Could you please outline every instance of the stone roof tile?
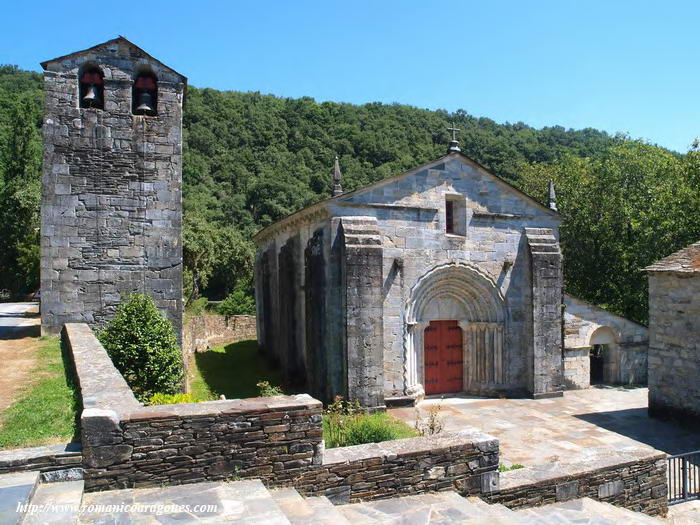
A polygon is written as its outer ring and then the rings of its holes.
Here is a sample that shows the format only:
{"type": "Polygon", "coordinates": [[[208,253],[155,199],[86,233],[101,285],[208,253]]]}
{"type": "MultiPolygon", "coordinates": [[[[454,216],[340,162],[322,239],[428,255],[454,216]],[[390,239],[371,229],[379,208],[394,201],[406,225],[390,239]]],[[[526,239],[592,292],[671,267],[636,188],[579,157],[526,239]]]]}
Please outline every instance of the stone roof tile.
{"type": "Polygon", "coordinates": [[[644,271],[655,272],[669,272],[692,273],[700,272],[700,241],[699,241],[645,268],[644,271]]]}

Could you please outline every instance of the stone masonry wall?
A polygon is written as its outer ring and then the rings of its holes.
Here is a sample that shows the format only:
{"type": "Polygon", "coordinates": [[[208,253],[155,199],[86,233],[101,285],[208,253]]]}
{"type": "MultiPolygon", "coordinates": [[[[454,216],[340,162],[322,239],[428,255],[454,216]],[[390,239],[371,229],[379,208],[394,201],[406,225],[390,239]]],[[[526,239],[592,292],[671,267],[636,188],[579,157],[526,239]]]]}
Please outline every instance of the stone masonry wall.
{"type": "Polygon", "coordinates": [[[425,438],[414,438],[331,449],[325,452],[321,468],[306,473],[295,481],[295,488],[305,495],[324,495],[337,504],[386,498],[431,491],[456,490],[465,495],[482,494],[498,488],[498,472],[499,450],[498,441],[487,434],[467,430],[456,434],[447,433],[425,438]]]}
{"type": "Polygon", "coordinates": [[[217,315],[201,315],[188,318],[183,329],[183,353],[186,355],[205,351],[216,346],[242,341],[256,339],[256,316],[242,315],[229,316],[217,315]]]}
{"type": "Polygon", "coordinates": [[[700,349],[700,272],[690,273],[670,273],[654,272],[649,275],[650,327],[648,384],[649,388],[649,413],[655,416],[676,418],[686,424],[700,426],[700,349]]]}
{"type": "Polygon", "coordinates": [[[42,329],[44,333],[58,333],[65,322],[86,322],[92,326],[101,326],[110,319],[124,295],[135,291],[151,295],[173,324],[180,344],[182,325],[182,258],[181,225],[182,107],[186,79],[120,38],[86,51],[44,63],[45,116],[43,129],[44,145],[41,216],[41,301],[42,329]],[[132,89],[136,74],[146,67],[158,77],[158,114],[154,116],[132,115],[132,89]],[[80,108],[78,78],[86,64],[98,65],[104,75],[104,109],[80,108]]]}
{"type": "Polygon", "coordinates": [[[260,478],[269,486],[295,486],[305,493],[324,493],[337,500],[376,499],[398,494],[457,489],[467,494],[477,494],[498,488],[498,441],[488,435],[473,431],[336,449],[324,453],[322,437],[322,404],[306,394],[291,396],[143,407],[135,399],[86,324],[66,324],[64,334],[74,361],[85,408],[81,416],[85,489],[89,491],[188,483],[206,480],[223,480],[234,476],[260,478]]]}
{"type": "Polygon", "coordinates": [[[69,444],[53,445],[0,451],[0,475],[11,472],[26,471],[39,471],[43,473],[68,470],[82,467],[82,454],[80,443],[67,443],[69,444]]]}
{"type": "Polygon", "coordinates": [[[561,501],[586,497],[651,515],[665,516],[667,511],[667,461],[664,453],[648,448],[635,450],[628,450],[596,457],[585,464],[550,464],[500,473],[500,490],[481,497],[491,503],[500,503],[512,509],[545,505],[561,501]]]}

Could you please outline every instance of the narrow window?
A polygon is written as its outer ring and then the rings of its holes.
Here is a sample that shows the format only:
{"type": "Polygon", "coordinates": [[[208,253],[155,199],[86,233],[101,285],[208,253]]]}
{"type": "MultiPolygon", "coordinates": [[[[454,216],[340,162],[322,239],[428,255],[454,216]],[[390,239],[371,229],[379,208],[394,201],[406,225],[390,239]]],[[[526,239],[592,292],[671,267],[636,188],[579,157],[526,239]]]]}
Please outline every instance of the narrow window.
{"type": "Polygon", "coordinates": [[[97,66],[88,66],[81,73],[79,79],[79,108],[87,108],[104,109],[104,79],[102,71],[97,66]]]}
{"type": "Polygon", "coordinates": [[[134,83],[132,104],[134,114],[139,115],[146,115],[153,116],[157,114],[158,95],[157,82],[156,76],[150,72],[142,72],[136,78],[134,83]]]}
{"type": "Polygon", "coordinates": [[[445,201],[446,207],[446,233],[454,233],[454,201],[449,199],[445,201]]]}

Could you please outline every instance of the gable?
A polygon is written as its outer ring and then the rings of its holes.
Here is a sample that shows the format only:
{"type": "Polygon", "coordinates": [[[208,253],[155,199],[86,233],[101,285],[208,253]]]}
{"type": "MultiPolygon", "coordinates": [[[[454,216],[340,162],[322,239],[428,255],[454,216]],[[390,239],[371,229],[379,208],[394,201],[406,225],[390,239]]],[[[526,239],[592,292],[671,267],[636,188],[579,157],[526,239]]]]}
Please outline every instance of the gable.
{"type": "Polygon", "coordinates": [[[338,197],[338,202],[345,203],[403,206],[428,209],[439,207],[441,202],[447,197],[457,195],[465,197],[468,206],[476,213],[523,216],[546,216],[559,217],[558,213],[548,208],[475,162],[459,153],[452,153],[444,157],[405,173],[338,197]]]}
{"type": "Polygon", "coordinates": [[[146,63],[155,68],[160,76],[167,75],[171,81],[187,82],[187,78],[149,54],[122,36],[115,38],[89,48],[42,62],[41,65],[44,70],[58,72],[73,69],[84,62],[93,60],[99,63],[109,63],[109,60],[128,56],[136,62],[146,63]]]}

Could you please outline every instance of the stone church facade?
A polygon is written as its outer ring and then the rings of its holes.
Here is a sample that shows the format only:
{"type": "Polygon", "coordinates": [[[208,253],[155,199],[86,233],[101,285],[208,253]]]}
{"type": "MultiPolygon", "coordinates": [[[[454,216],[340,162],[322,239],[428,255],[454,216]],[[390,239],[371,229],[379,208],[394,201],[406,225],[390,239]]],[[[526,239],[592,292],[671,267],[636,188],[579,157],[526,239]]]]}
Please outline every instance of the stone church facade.
{"type": "Polygon", "coordinates": [[[182,328],[182,250],[181,235],[182,213],[181,197],[182,177],[182,112],[186,78],[120,36],[92,48],[42,63],[45,85],[44,151],[41,217],[41,309],[43,333],[57,333],[66,322],[85,322],[98,327],[110,319],[122,298],[131,291],[150,294],[172,322],[180,341],[182,328]]]}
{"type": "Polygon", "coordinates": [[[538,397],[560,395],[563,387],[562,326],[562,258],[558,240],[560,217],[554,206],[545,207],[455,150],[447,155],[403,174],[352,192],[333,196],[269,226],[256,235],[256,288],[258,336],[262,351],[285,371],[287,379],[305,386],[310,393],[327,401],[340,394],[370,407],[412,402],[426,395],[460,392],[476,394],[528,395],[538,397]]]}

